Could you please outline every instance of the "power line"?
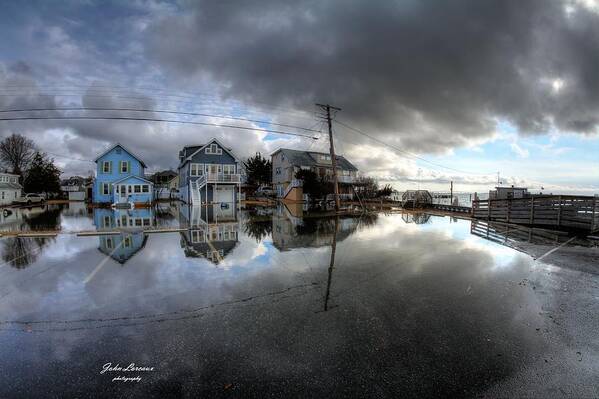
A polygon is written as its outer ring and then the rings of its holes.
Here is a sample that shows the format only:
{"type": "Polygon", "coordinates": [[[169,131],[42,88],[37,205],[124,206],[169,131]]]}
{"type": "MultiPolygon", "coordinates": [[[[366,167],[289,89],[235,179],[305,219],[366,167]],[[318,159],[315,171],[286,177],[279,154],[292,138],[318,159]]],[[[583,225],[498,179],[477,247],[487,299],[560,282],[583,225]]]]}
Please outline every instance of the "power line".
{"type": "MultiPolygon", "coordinates": [[[[151,96],[173,97],[197,100],[198,97],[221,100],[221,97],[214,93],[197,93],[178,91],[180,92],[170,92],[165,89],[146,87],[133,87],[121,86],[99,85],[92,85],[88,86],[82,85],[57,85],[48,84],[44,85],[16,85],[0,86],[0,91],[5,92],[13,92],[17,91],[17,94],[7,96],[14,96],[23,94],[21,90],[25,89],[41,91],[42,90],[81,91],[81,94],[76,94],[73,96],[87,96],[90,91],[105,92],[128,92],[138,94],[135,92],[151,98],[151,96]],[[143,93],[139,93],[141,91],[147,91],[162,94],[156,95],[157,94],[147,95],[143,93]]],[[[257,100],[243,100],[242,104],[255,104],[258,109],[268,107],[268,109],[277,109],[282,112],[299,114],[304,118],[307,111],[283,107],[279,104],[272,104],[257,100]]],[[[69,96],[69,94],[56,94],[46,93],[43,95],[69,96]]],[[[171,102],[177,100],[167,100],[171,102]]]]}
{"type": "Polygon", "coordinates": [[[143,112],[164,113],[180,115],[193,116],[209,117],[235,120],[266,124],[320,133],[322,131],[293,125],[260,120],[246,118],[242,117],[226,116],[205,113],[189,112],[165,110],[144,109],[134,108],[115,108],[93,107],[56,107],[54,108],[40,108],[18,109],[8,109],[0,110],[0,113],[19,112],[30,112],[53,111],[107,111],[130,112],[143,112]]]}
{"type": "Polygon", "coordinates": [[[46,151],[43,151],[43,153],[55,156],[56,157],[73,160],[82,162],[95,163],[95,161],[84,159],[66,156],[50,152],[46,151]]]}
{"type": "Polygon", "coordinates": [[[318,141],[319,137],[302,134],[270,129],[239,126],[224,124],[220,124],[205,122],[176,120],[170,119],[153,118],[131,117],[118,117],[114,116],[110,117],[92,116],[44,116],[42,117],[14,117],[0,118],[0,121],[15,121],[38,120],[121,120],[155,122],[175,123],[197,125],[218,127],[221,128],[228,128],[277,134],[295,136],[307,138],[318,141]]]}
{"type": "Polygon", "coordinates": [[[338,120],[335,121],[341,125],[350,130],[360,134],[370,139],[395,150],[406,155],[430,164],[435,166],[456,172],[465,174],[485,176],[493,175],[497,172],[489,173],[473,173],[450,167],[434,162],[411,153],[400,148],[394,145],[381,140],[366,133],[358,129],[352,127],[338,120]]]}

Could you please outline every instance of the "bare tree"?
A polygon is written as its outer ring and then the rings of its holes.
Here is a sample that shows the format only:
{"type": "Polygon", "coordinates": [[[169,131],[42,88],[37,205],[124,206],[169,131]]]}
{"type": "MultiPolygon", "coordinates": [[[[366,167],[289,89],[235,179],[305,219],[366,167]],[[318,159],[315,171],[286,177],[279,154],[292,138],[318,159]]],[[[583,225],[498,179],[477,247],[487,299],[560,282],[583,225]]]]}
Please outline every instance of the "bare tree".
{"type": "Polygon", "coordinates": [[[33,141],[19,134],[14,134],[14,133],[0,142],[0,161],[6,166],[11,169],[12,173],[22,175],[23,172],[32,160],[35,153],[35,146],[33,141]]]}

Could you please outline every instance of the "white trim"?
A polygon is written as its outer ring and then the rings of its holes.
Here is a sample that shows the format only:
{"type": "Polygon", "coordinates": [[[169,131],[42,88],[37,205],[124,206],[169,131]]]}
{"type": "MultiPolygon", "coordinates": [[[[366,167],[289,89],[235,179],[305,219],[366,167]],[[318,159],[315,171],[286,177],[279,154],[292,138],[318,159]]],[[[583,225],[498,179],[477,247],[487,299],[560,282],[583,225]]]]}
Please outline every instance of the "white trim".
{"type": "Polygon", "coordinates": [[[208,141],[208,142],[193,153],[187,157],[185,159],[182,163],[181,166],[192,159],[196,154],[204,149],[209,145],[215,142],[224,150],[230,155],[234,158],[237,163],[239,162],[239,158],[230,150],[218,140],[215,137],[208,141]]]}
{"type": "Polygon", "coordinates": [[[132,152],[121,144],[117,142],[116,144],[109,148],[104,152],[102,154],[95,158],[94,162],[97,163],[97,161],[118,146],[119,146],[130,155],[141,163],[142,167],[146,168],[147,167],[144,161],[142,160],[138,157],[132,152]]]}
{"type": "Polygon", "coordinates": [[[133,175],[129,175],[122,178],[112,182],[112,184],[116,184],[121,182],[127,179],[132,178],[136,178],[144,181],[148,183],[153,186],[154,184],[154,183],[147,179],[143,178],[139,176],[133,175]]]}

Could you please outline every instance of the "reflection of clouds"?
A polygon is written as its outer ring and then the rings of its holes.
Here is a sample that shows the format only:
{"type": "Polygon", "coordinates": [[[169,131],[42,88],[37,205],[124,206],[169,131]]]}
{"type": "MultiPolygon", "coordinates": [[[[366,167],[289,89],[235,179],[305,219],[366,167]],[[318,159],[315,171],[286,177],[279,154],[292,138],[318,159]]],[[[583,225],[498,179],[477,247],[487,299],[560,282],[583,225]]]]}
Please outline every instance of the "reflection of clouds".
{"type": "MultiPolygon", "coordinates": [[[[82,332],[40,333],[25,356],[26,363],[35,362],[42,374],[48,372],[44,365],[53,362],[101,364],[110,353],[135,360],[144,355],[153,362],[162,355],[186,363],[192,355],[200,352],[219,368],[218,359],[226,358],[258,381],[273,375],[285,376],[295,384],[303,383],[296,369],[314,370],[323,364],[331,365],[320,369],[324,380],[335,380],[337,368],[346,364],[348,354],[358,360],[352,363],[356,368],[370,367],[373,373],[385,373],[389,366],[401,374],[414,369],[414,364],[437,364],[440,358],[457,386],[477,377],[484,370],[512,371],[511,355],[498,358],[496,352],[510,353],[504,346],[506,342],[526,348],[535,348],[519,322],[537,313],[531,290],[519,290],[505,296],[506,281],[513,279],[529,264],[526,257],[513,256],[505,261],[506,249],[483,245],[477,237],[459,240],[446,233],[445,228],[461,229],[463,221],[450,225],[441,222],[434,228],[402,223],[400,215],[380,216],[375,225],[360,228],[337,244],[337,255],[331,283],[330,312],[321,313],[331,249],[327,246],[294,248],[279,252],[270,239],[256,241],[255,237],[240,232],[239,244],[217,268],[206,259],[187,258],[179,245],[180,233],[150,235],[145,248],[123,266],[111,259],[85,284],[86,278],[105,257],[96,249],[97,237],[81,238],[63,234],[48,249],[49,258],[40,259],[24,271],[9,270],[7,281],[15,282],[15,292],[0,302],[0,312],[4,319],[70,319],[143,315],[192,309],[244,298],[257,298],[200,312],[202,318],[135,327],[93,330],[93,322],[82,332]],[[286,292],[286,288],[304,284],[308,287],[286,292]],[[264,371],[260,376],[251,374],[258,369],[264,371]],[[264,295],[273,292],[284,292],[280,295],[264,295]],[[533,304],[519,309],[519,304],[533,304]]],[[[6,343],[23,345],[27,338],[14,334],[6,343]]],[[[518,356],[526,360],[525,349],[518,356]]]]}

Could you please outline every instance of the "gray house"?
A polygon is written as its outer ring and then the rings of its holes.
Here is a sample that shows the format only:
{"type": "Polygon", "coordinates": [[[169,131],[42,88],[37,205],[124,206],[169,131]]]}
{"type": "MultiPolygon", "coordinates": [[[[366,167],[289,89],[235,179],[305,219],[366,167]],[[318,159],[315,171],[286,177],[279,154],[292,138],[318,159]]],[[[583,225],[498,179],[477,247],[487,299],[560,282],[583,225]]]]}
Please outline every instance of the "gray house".
{"type": "Polygon", "coordinates": [[[207,144],[185,146],[179,153],[180,164],[178,168],[179,180],[179,190],[180,200],[188,204],[197,205],[211,203],[221,203],[224,208],[237,202],[240,189],[240,160],[225,146],[213,137],[207,144]]]}
{"type": "MultiPolygon", "coordinates": [[[[315,152],[311,151],[303,151],[281,148],[271,154],[273,179],[273,186],[277,192],[277,196],[281,198],[286,198],[292,188],[302,184],[295,177],[295,173],[302,169],[311,170],[321,177],[328,177],[332,178],[333,172],[331,157],[328,153],[315,152]]],[[[337,155],[336,157],[340,197],[343,199],[349,199],[353,198],[353,193],[351,185],[355,183],[357,178],[358,169],[343,156],[337,155]]]]}

